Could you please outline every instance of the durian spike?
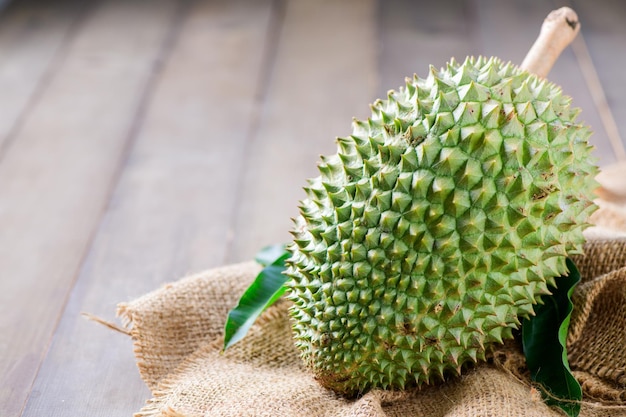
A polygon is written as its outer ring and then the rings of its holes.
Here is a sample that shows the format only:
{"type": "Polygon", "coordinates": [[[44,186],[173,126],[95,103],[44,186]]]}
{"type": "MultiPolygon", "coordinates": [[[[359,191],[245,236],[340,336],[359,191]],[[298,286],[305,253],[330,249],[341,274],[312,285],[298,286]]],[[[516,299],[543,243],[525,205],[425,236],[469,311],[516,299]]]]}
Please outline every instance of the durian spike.
{"type": "Polygon", "coordinates": [[[521,65],[521,68],[538,76],[544,78],[546,77],[561,53],[572,41],[576,36],[580,29],[580,24],[576,13],[570,7],[563,7],[551,12],[543,22],[539,36],[527,54],[521,65]]]}

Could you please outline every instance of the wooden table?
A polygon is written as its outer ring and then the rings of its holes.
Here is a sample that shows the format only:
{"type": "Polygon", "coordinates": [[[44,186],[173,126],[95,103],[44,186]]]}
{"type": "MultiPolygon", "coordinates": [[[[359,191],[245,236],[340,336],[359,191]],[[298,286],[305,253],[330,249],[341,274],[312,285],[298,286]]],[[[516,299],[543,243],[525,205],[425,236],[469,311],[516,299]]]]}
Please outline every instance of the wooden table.
{"type": "MultiPolygon", "coordinates": [[[[114,322],[116,306],[191,272],[251,258],[261,246],[286,240],[305,178],[315,175],[318,155],[334,152],[334,136],[349,134],[351,116],[368,117],[368,104],[415,72],[425,76],[429,65],[442,66],[453,55],[462,60],[468,54],[494,55],[519,63],[535,38],[544,16],[558,4],[547,1],[455,0],[422,1],[408,0],[91,0],[25,0],[12,2],[0,15],[0,341],[0,416],[131,416],[150,395],[137,374],[130,338],[81,317],[84,311],[114,322]]],[[[626,2],[605,0],[576,4],[584,29],[575,47],[567,49],[550,76],[572,97],[596,132],[592,140],[602,166],[623,159],[626,116],[625,77],[626,2]]]]}

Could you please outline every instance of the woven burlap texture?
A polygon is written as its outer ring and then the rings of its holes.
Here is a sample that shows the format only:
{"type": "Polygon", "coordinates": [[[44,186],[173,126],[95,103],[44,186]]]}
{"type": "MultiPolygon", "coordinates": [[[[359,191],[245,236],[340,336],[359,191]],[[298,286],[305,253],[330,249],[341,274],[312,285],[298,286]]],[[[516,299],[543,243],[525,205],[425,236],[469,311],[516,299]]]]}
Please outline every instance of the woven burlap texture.
{"type": "MultiPolygon", "coordinates": [[[[373,390],[357,400],[344,399],[321,387],[303,366],[292,341],[286,302],[282,301],[267,310],[252,328],[246,338],[224,353],[221,352],[223,328],[227,313],[260,270],[259,266],[251,262],[223,267],[185,278],[128,303],[120,304],[118,312],[130,329],[140,373],[154,396],[136,416],[150,417],[251,416],[355,416],[421,416],[434,417],[515,416],[562,416],[561,412],[544,404],[538,391],[529,381],[519,346],[513,341],[497,350],[490,361],[473,367],[462,376],[432,387],[398,392],[373,390]]],[[[606,237],[605,231],[626,230],[619,207],[604,203],[593,219],[599,227],[589,233],[594,238],[585,245],[585,254],[574,259],[584,277],[574,296],[576,307],[571,320],[568,347],[572,370],[586,393],[580,416],[626,416],[626,237],[606,237]]]]}

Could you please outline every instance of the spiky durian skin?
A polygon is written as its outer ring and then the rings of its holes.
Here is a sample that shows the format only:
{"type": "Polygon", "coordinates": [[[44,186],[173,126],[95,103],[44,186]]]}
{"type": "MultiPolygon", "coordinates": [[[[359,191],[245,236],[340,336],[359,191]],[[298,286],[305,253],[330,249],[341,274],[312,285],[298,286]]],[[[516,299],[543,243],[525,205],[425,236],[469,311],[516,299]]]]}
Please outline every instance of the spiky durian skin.
{"type": "Polygon", "coordinates": [[[567,273],[566,256],[580,252],[588,217],[594,210],[595,166],[590,156],[589,129],[576,122],[577,112],[558,87],[497,59],[469,58],[461,65],[453,61],[440,71],[431,68],[429,77],[408,79],[405,87],[374,103],[370,120],[353,122],[353,135],[338,139],[337,154],[323,159],[319,166],[320,176],[309,181],[293,233],[295,237],[287,270],[295,342],[322,384],[342,394],[354,395],[373,387],[397,389],[429,382],[448,373],[459,373],[463,364],[483,359],[489,346],[511,337],[521,318],[532,314],[539,295],[549,294],[548,285],[554,285],[554,278],[567,273]]]}

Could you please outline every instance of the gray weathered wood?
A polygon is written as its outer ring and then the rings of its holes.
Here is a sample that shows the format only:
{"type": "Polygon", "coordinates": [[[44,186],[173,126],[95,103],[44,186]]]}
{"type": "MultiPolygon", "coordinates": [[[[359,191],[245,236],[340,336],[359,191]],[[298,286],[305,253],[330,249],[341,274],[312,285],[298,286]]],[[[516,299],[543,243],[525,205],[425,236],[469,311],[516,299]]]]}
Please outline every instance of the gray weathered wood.
{"type": "MultiPolygon", "coordinates": [[[[137,138],[80,274],[33,389],[23,416],[131,416],[150,396],[135,367],[130,338],[79,317],[82,310],[112,320],[117,302],[134,299],[168,281],[176,280],[186,273],[222,264],[232,216],[240,158],[255,111],[255,98],[267,48],[266,39],[272,10],[270,1],[220,0],[216,1],[199,1],[185,13],[176,40],[152,89],[151,100],[137,133],[137,138]]],[[[135,16],[137,26],[144,27],[149,24],[145,17],[135,16]]],[[[169,5],[154,3],[146,9],[160,8],[169,12],[169,5]]]]}
{"type": "MultiPolygon", "coordinates": [[[[164,39],[173,5],[169,0],[133,1],[118,0],[94,4],[69,43],[62,59],[27,115],[0,163],[0,267],[4,273],[0,285],[0,333],[2,337],[2,354],[0,358],[0,416],[19,416],[54,331],[87,247],[109,196],[109,190],[123,155],[135,113],[164,39]]],[[[46,383],[53,386],[57,381],[50,379],[46,383]]]]}
{"type": "Polygon", "coordinates": [[[381,81],[378,95],[385,97],[388,89],[395,89],[404,84],[405,77],[412,77],[414,73],[421,77],[427,77],[431,65],[438,69],[445,65],[453,57],[462,62],[466,56],[478,55],[481,51],[477,43],[474,28],[474,15],[470,2],[460,2],[452,0],[425,2],[419,2],[408,0],[392,0],[379,3],[381,49],[379,64],[381,81]]]}
{"type": "Polygon", "coordinates": [[[258,126],[253,133],[245,153],[241,155],[245,168],[243,181],[239,193],[232,249],[225,261],[230,262],[249,259],[264,245],[285,242],[290,238],[291,218],[297,214],[298,200],[304,197],[305,179],[316,175],[316,164],[320,154],[335,153],[334,137],[350,134],[352,116],[364,117],[369,111],[368,104],[375,98],[376,74],[376,57],[375,2],[368,0],[333,1],[288,0],[273,69],[270,75],[258,126]]]}
{"type": "Polygon", "coordinates": [[[11,134],[19,129],[22,118],[37,99],[36,93],[48,80],[47,75],[54,71],[55,62],[63,53],[64,47],[70,39],[82,13],[87,5],[74,0],[66,0],[51,2],[43,0],[26,0],[12,3],[0,16],[0,92],[0,159],[2,155],[2,151],[9,143],[11,134]]]}
{"type": "MultiPolygon", "coordinates": [[[[139,377],[129,338],[79,316],[83,310],[112,321],[116,303],[134,298],[190,272],[251,258],[262,245],[290,240],[289,231],[306,178],[317,175],[318,155],[335,152],[334,137],[349,134],[351,117],[367,118],[370,102],[402,84],[405,76],[427,74],[429,65],[442,66],[453,56],[496,55],[519,64],[533,41],[547,12],[568,0],[510,2],[483,0],[417,2],[408,0],[95,0],[87,3],[77,0],[20,0],[0,13],[0,271],[0,416],[130,416],[150,395],[139,377]]],[[[617,0],[575,3],[592,59],[623,138],[626,120],[622,73],[625,4],[617,0]]],[[[548,78],[563,86],[596,132],[594,140],[603,165],[615,160],[600,115],[581,70],[580,58],[567,49],[548,78]]]]}

